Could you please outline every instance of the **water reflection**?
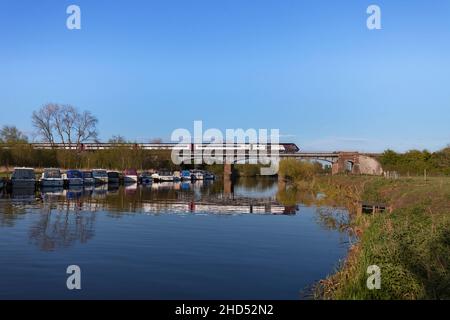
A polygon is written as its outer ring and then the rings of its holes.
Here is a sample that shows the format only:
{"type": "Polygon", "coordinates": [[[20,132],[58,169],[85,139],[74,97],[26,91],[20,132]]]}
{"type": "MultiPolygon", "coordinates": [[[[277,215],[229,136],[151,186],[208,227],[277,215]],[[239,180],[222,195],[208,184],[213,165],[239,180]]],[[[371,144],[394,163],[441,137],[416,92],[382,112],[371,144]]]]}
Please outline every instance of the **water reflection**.
{"type": "MultiPolygon", "coordinates": [[[[109,216],[120,217],[125,214],[140,213],[156,215],[163,214],[214,214],[218,215],[257,214],[294,215],[299,212],[299,203],[311,205],[318,199],[314,192],[299,192],[291,188],[279,189],[276,179],[239,179],[233,186],[225,185],[231,181],[166,182],[142,185],[130,184],[123,186],[116,184],[82,187],[73,186],[68,189],[49,187],[36,191],[32,189],[18,189],[9,194],[3,193],[0,198],[0,226],[14,226],[14,220],[30,210],[40,215],[39,220],[30,228],[30,240],[44,250],[50,250],[71,245],[77,240],[84,242],[93,237],[94,232],[95,212],[106,212],[109,216]],[[233,190],[232,194],[226,191],[233,190]]],[[[347,216],[345,210],[342,215],[336,216],[334,209],[321,208],[318,212],[318,222],[326,228],[343,230],[344,221],[347,216]]]]}
{"type": "Polygon", "coordinates": [[[52,251],[56,249],[72,246],[75,242],[85,243],[94,236],[95,212],[79,212],[75,215],[68,210],[65,212],[61,212],[43,209],[39,214],[38,221],[31,225],[29,233],[29,238],[31,243],[38,246],[42,251],[52,251]]]}
{"type": "Polygon", "coordinates": [[[312,282],[325,277],[345,253],[347,248],[341,245],[340,225],[345,221],[345,212],[334,216],[336,210],[324,211],[314,207],[303,207],[299,199],[307,201],[317,199],[317,195],[288,188],[279,189],[277,179],[240,179],[233,186],[227,181],[185,183],[181,182],[169,182],[144,185],[110,185],[63,189],[47,188],[38,191],[30,190],[0,194],[0,242],[2,273],[0,277],[0,298],[73,298],[65,286],[65,268],[70,264],[80,264],[89,280],[89,290],[82,290],[80,298],[187,299],[238,299],[297,298],[299,291],[312,282]],[[111,290],[111,282],[119,278],[123,290],[111,290]]]}
{"type": "Polygon", "coordinates": [[[3,193],[0,198],[0,212],[8,214],[18,214],[28,207],[35,209],[67,211],[88,211],[93,212],[101,210],[112,212],[180,213],[213,213],[218,214],[241,213],[296,214],[296,203],[290,203],[285,205],[277,200],[277,188],[276,181],[267,179],[244,179],[238,181],[235,187],[231,188],[223,185],[223,181],[170,182],[156,183],[139,186],[135,184],[129,184],[122,186],[112,184],[99,186],[60,188],[43,188],[37,192],[33,189],[24,189],[14,190],[9,194],[3,193]],[[224,189],[233,189],[234,193],[228,194],[224,189]]]}

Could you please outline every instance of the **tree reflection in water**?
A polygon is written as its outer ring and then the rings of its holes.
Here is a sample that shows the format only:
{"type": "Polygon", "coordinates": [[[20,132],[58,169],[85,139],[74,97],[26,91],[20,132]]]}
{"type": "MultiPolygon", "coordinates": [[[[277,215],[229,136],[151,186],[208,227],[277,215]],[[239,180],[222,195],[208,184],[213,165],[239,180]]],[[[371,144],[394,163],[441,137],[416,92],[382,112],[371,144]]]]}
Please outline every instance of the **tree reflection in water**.
{"type": "Polygon", "coordinates": [[[61,248],[66,248],[73,245],[77,242],[81,243],[85,243],[90,239],[94,237],[95,231],[95,212],[91,211],[85,211],[81,209],[81,205],[78,199],[73,199],[67,198],[63,201],[57,194],[52,196],[47,194],[46,199],[41,209],[35,210],[39,217],[37,222],[30,227],[29,236],[30,242],[36,245],[43,251],[52,251],[61,248]]]}
{"type": "Polygon", "coordinates": [[[352,234],[351,225],[351,221],[348,209],[348,203],[334,197],[325,195],[318,192],[313,188],[297,188],[290,186],[286,186],[283,188],[279,188],[277,195],[277,200],[282,204],[286,206],[300,203],[303,205],[316,207],[317,221],[321,226],[328,230],[335,230],[352,234]]]}

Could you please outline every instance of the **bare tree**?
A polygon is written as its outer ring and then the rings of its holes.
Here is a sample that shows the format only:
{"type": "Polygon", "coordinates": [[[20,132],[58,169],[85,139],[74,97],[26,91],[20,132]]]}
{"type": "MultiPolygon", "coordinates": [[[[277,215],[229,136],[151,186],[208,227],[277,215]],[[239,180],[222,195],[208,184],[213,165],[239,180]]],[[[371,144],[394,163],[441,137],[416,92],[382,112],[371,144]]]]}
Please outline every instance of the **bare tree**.
{"type": "Polygon", "coordinates": [[[58,137],[60,142],[69,147],[74,144],[78,145],[85,142],[96,139],[98,135],[96,127],[98,122],[97,118],[93,116],[91,112],[87,111],[80,113],[76,107],[70,105],[46,104],[38,111],[33,112],[32,121],[35,128],[39,136],[45,141],[54,145],[57,140],[55,137],[58,137]]]}
{"type": "Polygon", "coordinates": [[[59,108],[59,106],[55,104],[47,104],[37,111],[34,111],[32,115],[32,123],[37,132],[38,136],[40,136],[43,141],[54,145],[55,141],[53,132],[54,126],[54,116],[59,108]]]}
{"type": "Polygon", "coordinates": [[[56,133],[59,137],[61,142],[65,145],[66,145],[66,140],[64,136],[64,128],[63,130],[64,122],[64,112],[63,108],[65,107],[59,105],[55,105],[52,116],[52,122],[53,128],[56,132],[56,133]]]}
{"type": "Polygon", "coordinates": [[[98,136],[97,126],[98,120],[92,113],[88,111],[84,111],[83,113],[79,114],[75,117],[74,127],[76,134],[76,141],[77,145],[92,140],[96,140],[98,136]]]}
{"type": "Polygon", "coordinates": [[[60,114],[62,136],[66,136],[66,141],[69,146],[72,146],[73,141],[75,140],[76,130],[75,126],[77,122],[81,116],[78,110],[74,107],[70,105],[63,105],[61,109],[60,114]]]}

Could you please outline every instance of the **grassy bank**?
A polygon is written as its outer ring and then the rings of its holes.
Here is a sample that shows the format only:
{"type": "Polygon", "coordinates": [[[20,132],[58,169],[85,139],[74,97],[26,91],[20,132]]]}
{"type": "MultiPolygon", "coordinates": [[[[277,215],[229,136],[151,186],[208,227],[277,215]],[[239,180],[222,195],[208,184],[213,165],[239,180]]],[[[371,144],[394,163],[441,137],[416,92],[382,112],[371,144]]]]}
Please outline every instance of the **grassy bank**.
{"type": "Polygon", "coordinates": [[[352,247],[342,268],[321,283],[318,289],[319,297],[330,299],[450,299],[450,178],[430,178],[426,181],[422,178],[407,178],[395,180],[389,180],[379,177],[344,176],[322,177],[314,178],[315,188],[321,190],[330,198],[339,197],[350,206],[360,201],[379,202],[391,205],[392,213],[369,214],[356,215],[353,207],[352,229],[359,235],[359,243],[352,247]],[[381,290],[368,290],[366,285],[367,277],[367,268],[370,264],[381,267],[381,290]]]}
{"type": "Polygon", "coordinates": [[[317,205],[347,207],[351,215],[348,229],[358,236],[357,244],[350,249],[346,260],[335,273],[324,280],[317,287],[317,298],[334,299],[450,299],[450,177],[413,178],[387,179],[383,177],[365,176],[335,176],[319,174],[311,164],[289,161],[280,164],[280,173],[287,178],[291,185],[297,190],[297,201],[307,198],[317,205]],[[381,290],[367,290],[367,267],[376,264],[381,270],[381,290]],[[362,214],[359,209],[362,202],[386,204],[390,209],[388,213],[362,214]],[[318,200],[315,196],[319,191],[325,195],[318,200]]]}

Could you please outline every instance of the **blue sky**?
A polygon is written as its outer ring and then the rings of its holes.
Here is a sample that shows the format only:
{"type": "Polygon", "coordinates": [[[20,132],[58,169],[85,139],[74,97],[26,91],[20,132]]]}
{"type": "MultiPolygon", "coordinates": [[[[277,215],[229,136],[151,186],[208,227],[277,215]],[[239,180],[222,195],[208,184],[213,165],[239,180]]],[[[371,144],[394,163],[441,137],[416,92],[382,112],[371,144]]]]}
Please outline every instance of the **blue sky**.
{"type": "Polygon", "coordinates": [[[14,124],[30,135],[33,130],[30,119],[32,111],[49,102],[66,103],[91,111],[100,119],[99,128],[103,141],[116,133],[141,142],[158,136],[168,141],[173,130],[177,128],[193,129],[193,120],[202,120],[205,128],[280,128],[284,141],[293,141],[306,150],[346,150],[379,151],[390,148],[402,151],[413,148],[436,150],[450,143],[450,1],[371,1],[357,0],[349,1],[203,0],[164,1],[48,0],[40,1],[2,0],[0,14],[0,125],[14,124]],[[375,2],[382,9],[382,30],[369,31],[366,27],[366,8],[375,2]],[[71,4],[80,5],[82,16],[82,30],[66,29],[66,7],[71,4]]]}

